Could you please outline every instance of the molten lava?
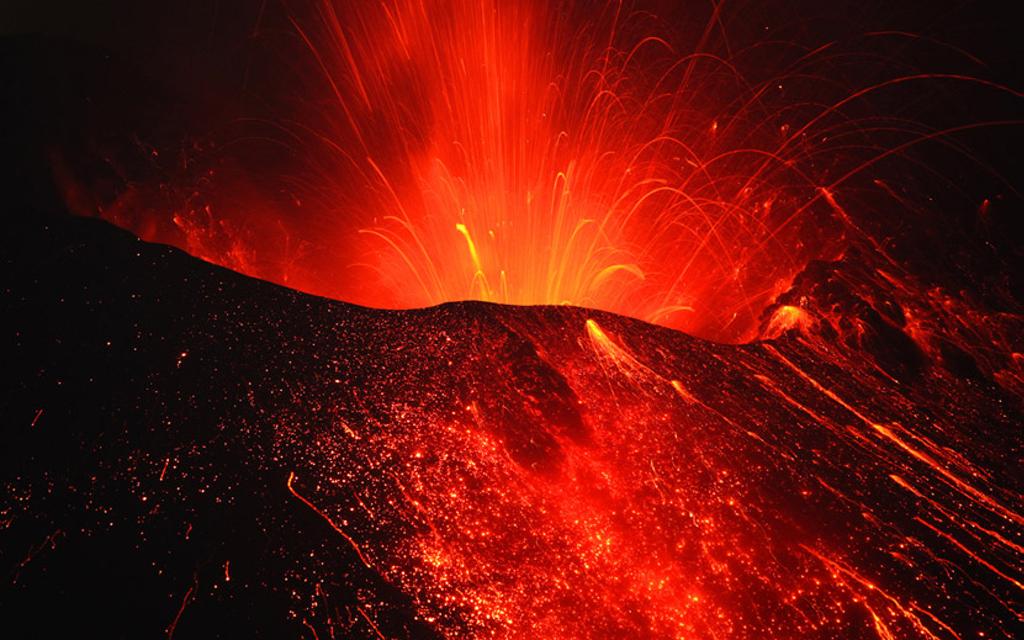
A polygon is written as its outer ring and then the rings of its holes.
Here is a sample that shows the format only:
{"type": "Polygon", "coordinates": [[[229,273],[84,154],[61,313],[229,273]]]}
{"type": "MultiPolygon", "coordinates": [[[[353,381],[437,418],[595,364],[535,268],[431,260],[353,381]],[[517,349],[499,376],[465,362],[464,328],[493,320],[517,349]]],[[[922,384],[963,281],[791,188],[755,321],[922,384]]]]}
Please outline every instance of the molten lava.
{"type": "Polygon", "coordinates": [[[959,122],[916,121],[876,107],[873,101],[900,99],[906,87],[978,84],[994,92],[1014,92],[964,74],[907,71],[885,56],[885,46],[905,42],[908,34],[872,33],[855,43],[785,41],[763,34],[747,35],[742,5],[703,16],[691,8],[670,18],[658,18],[641,4],[473,0],[358,2],[319,0],[310,15],[291,15],[289,28],[303,45],[284,54],[297,61],[291,100],[267,135],[298,157],[284,179],[254,175],[247,182],[272,182],[278,193],[219,176],[217,165],[196,177],[161,186],[160,201],[132,186],[120,201],[102,207],[102,216],[149,239],[174,244],[206,260],[304,291],[375,307],[412,308],[468,299],[517,304],[570,304],[612,311],[719,340],[740,341],[756,338],[762,312],[810,260],[839,258],[850,236],[861,236],[864,219],[879,218],[879,203],[864,195],[865,172],[884,162],[893,176],[918,161],[906,155],[917,145],[947,138],[957,130],[993,124],[966,116],[959,122]],[[184,191],[177,206],[165,192],[184,191]],[[732,41],[727,23],[745,35],[732,41]]]}

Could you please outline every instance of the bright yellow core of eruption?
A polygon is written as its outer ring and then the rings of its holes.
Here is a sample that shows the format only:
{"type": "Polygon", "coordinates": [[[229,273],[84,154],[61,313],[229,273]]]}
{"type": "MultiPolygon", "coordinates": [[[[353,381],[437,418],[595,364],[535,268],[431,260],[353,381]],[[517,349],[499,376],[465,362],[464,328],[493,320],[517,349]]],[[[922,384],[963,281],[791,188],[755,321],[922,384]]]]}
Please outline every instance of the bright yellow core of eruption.
{"type": "Polygon", "coordinates": [[[422,307],[465,298],[513,304],[570,304],[607,310],[697,332],[712,325],[718,338],[736,339],[751,326],[799,261],[774,223],[781,217],[773,203],[809,186],[769,175],[786,159],[778,153],[733,146],[725,137],[733,130],[719,122],[720,102],[702,88],[734,85],[733,104],[756,103],[756,96],[726,61],[705,55],[678,55],[657,32],[650,14],[629,14],[622,3],[610,1],[581,17],[557,3],[452,0],[436,3],[405,0],[353,4],[341,18],[335,3],[325,0],[321,10],[324,33],[301,31],[329,81],[335,104],[331,129],[316,135],[335,151],[339,165],[324,179],[345,196],[344,215],[360,210],[364,243],[354,261],[371,267],[379,280],[379,296],[355,300],[377,306],[422,307]],[[767,250],[775,255],[769,269],[750,267],[767,250]]]}

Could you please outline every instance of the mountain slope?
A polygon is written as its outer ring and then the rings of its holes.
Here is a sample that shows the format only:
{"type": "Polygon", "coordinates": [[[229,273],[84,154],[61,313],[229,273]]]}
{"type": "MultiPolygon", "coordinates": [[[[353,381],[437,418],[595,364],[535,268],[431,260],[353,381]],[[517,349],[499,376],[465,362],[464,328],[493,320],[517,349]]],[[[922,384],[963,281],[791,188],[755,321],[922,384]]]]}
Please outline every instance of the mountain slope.
{"type": "Polygon", "coordinates": [[[222,270],[88,219],[55,218],[22,228],[4,260],[4,311],[8,321],[0,549],[5,574],[0,607],[10,626],[42,638],[66,632],[128,636],[655,638],[1013,637],[1020,629],[1024,600],[1024,542],[1019,401],[1010,384],[980,361],[933,353],[887,316],[859,322],[856,292],[828,285],[836,270],[805,274],[802,296],[818,313],[782,303],[767,324],[774,339],[748,345],[720,345],[630,319],[582,309],[461,303],[414,311],[377,311],[308,296],[222,270]],[[823,322],[825,304],[848,321],[823,322]]]}

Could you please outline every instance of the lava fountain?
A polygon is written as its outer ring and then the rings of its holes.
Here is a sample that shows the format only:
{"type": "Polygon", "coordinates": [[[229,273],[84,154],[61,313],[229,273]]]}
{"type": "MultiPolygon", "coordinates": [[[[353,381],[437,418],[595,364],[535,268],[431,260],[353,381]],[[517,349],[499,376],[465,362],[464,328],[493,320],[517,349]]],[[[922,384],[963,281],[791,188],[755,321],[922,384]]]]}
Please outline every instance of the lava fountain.
{"type": "MultiPolygon", "coordinates": [[[[826,41],[814,47],[747,34],[730,42],[722,6],[707,14],[664,19],[634,3],[519,2],[395,0],[371,3],[321,1],[304,15],[288,14],[289,29],[300,45],[288,54],[304,82],[293,82],[292,115],[274,121],[271,136],[302,159],[282,182],[291,199],[284,207],[202,176],[217,196],[188,198],[178,209],[138,211],[138,198],[106,207],[102,215],[150,239],[176,244],[209,261],[309,292],[376,307],[413,308],[466,299],[516,304],[569,304],[617,312],[719,340],[742,341],[756,337],[761,313],[811,259],[837,259],[850,235],[862,236],[861,217],[877,216],[877,203],[858,215],[867,170],[905,156],[917,144],[992,123],[968,121],[942,127],[887,113],[871,102],[880,93],[890,101],[906,84],[969,83],[1013,93],[967,75],[907,69],[864,45],[826,41]]],[[[876,43],[907,40],[910,34],[874,33],[861,37],[876,43]]]]}

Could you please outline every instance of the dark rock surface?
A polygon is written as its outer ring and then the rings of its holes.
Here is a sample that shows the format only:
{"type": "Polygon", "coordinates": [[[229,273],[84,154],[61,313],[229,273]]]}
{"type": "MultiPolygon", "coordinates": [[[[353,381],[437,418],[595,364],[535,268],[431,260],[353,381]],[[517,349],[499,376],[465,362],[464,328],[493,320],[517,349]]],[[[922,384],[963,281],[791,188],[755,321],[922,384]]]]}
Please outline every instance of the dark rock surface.
{"type": "Polygon", "coordinates": [[[1024,559],[1020,403],[982,357],[934,354],[889,306],[851,301],[827,268],[801,296],[814,322],[777,327],[777,339],[749,345],[719,345],[626,318],[569,307],[517,308],[470,302],[405,312],[376,311],[308,296],[219,269],[90,219],[54,218],[24,222],[8,237],[2,270],[5,369],[0,516],[0,612],[14,637],[667,637],[1011,637],[1020,632],[1024,559]],[[825,300],[866,317],[867,334],[822,321],[825,300]]]}

